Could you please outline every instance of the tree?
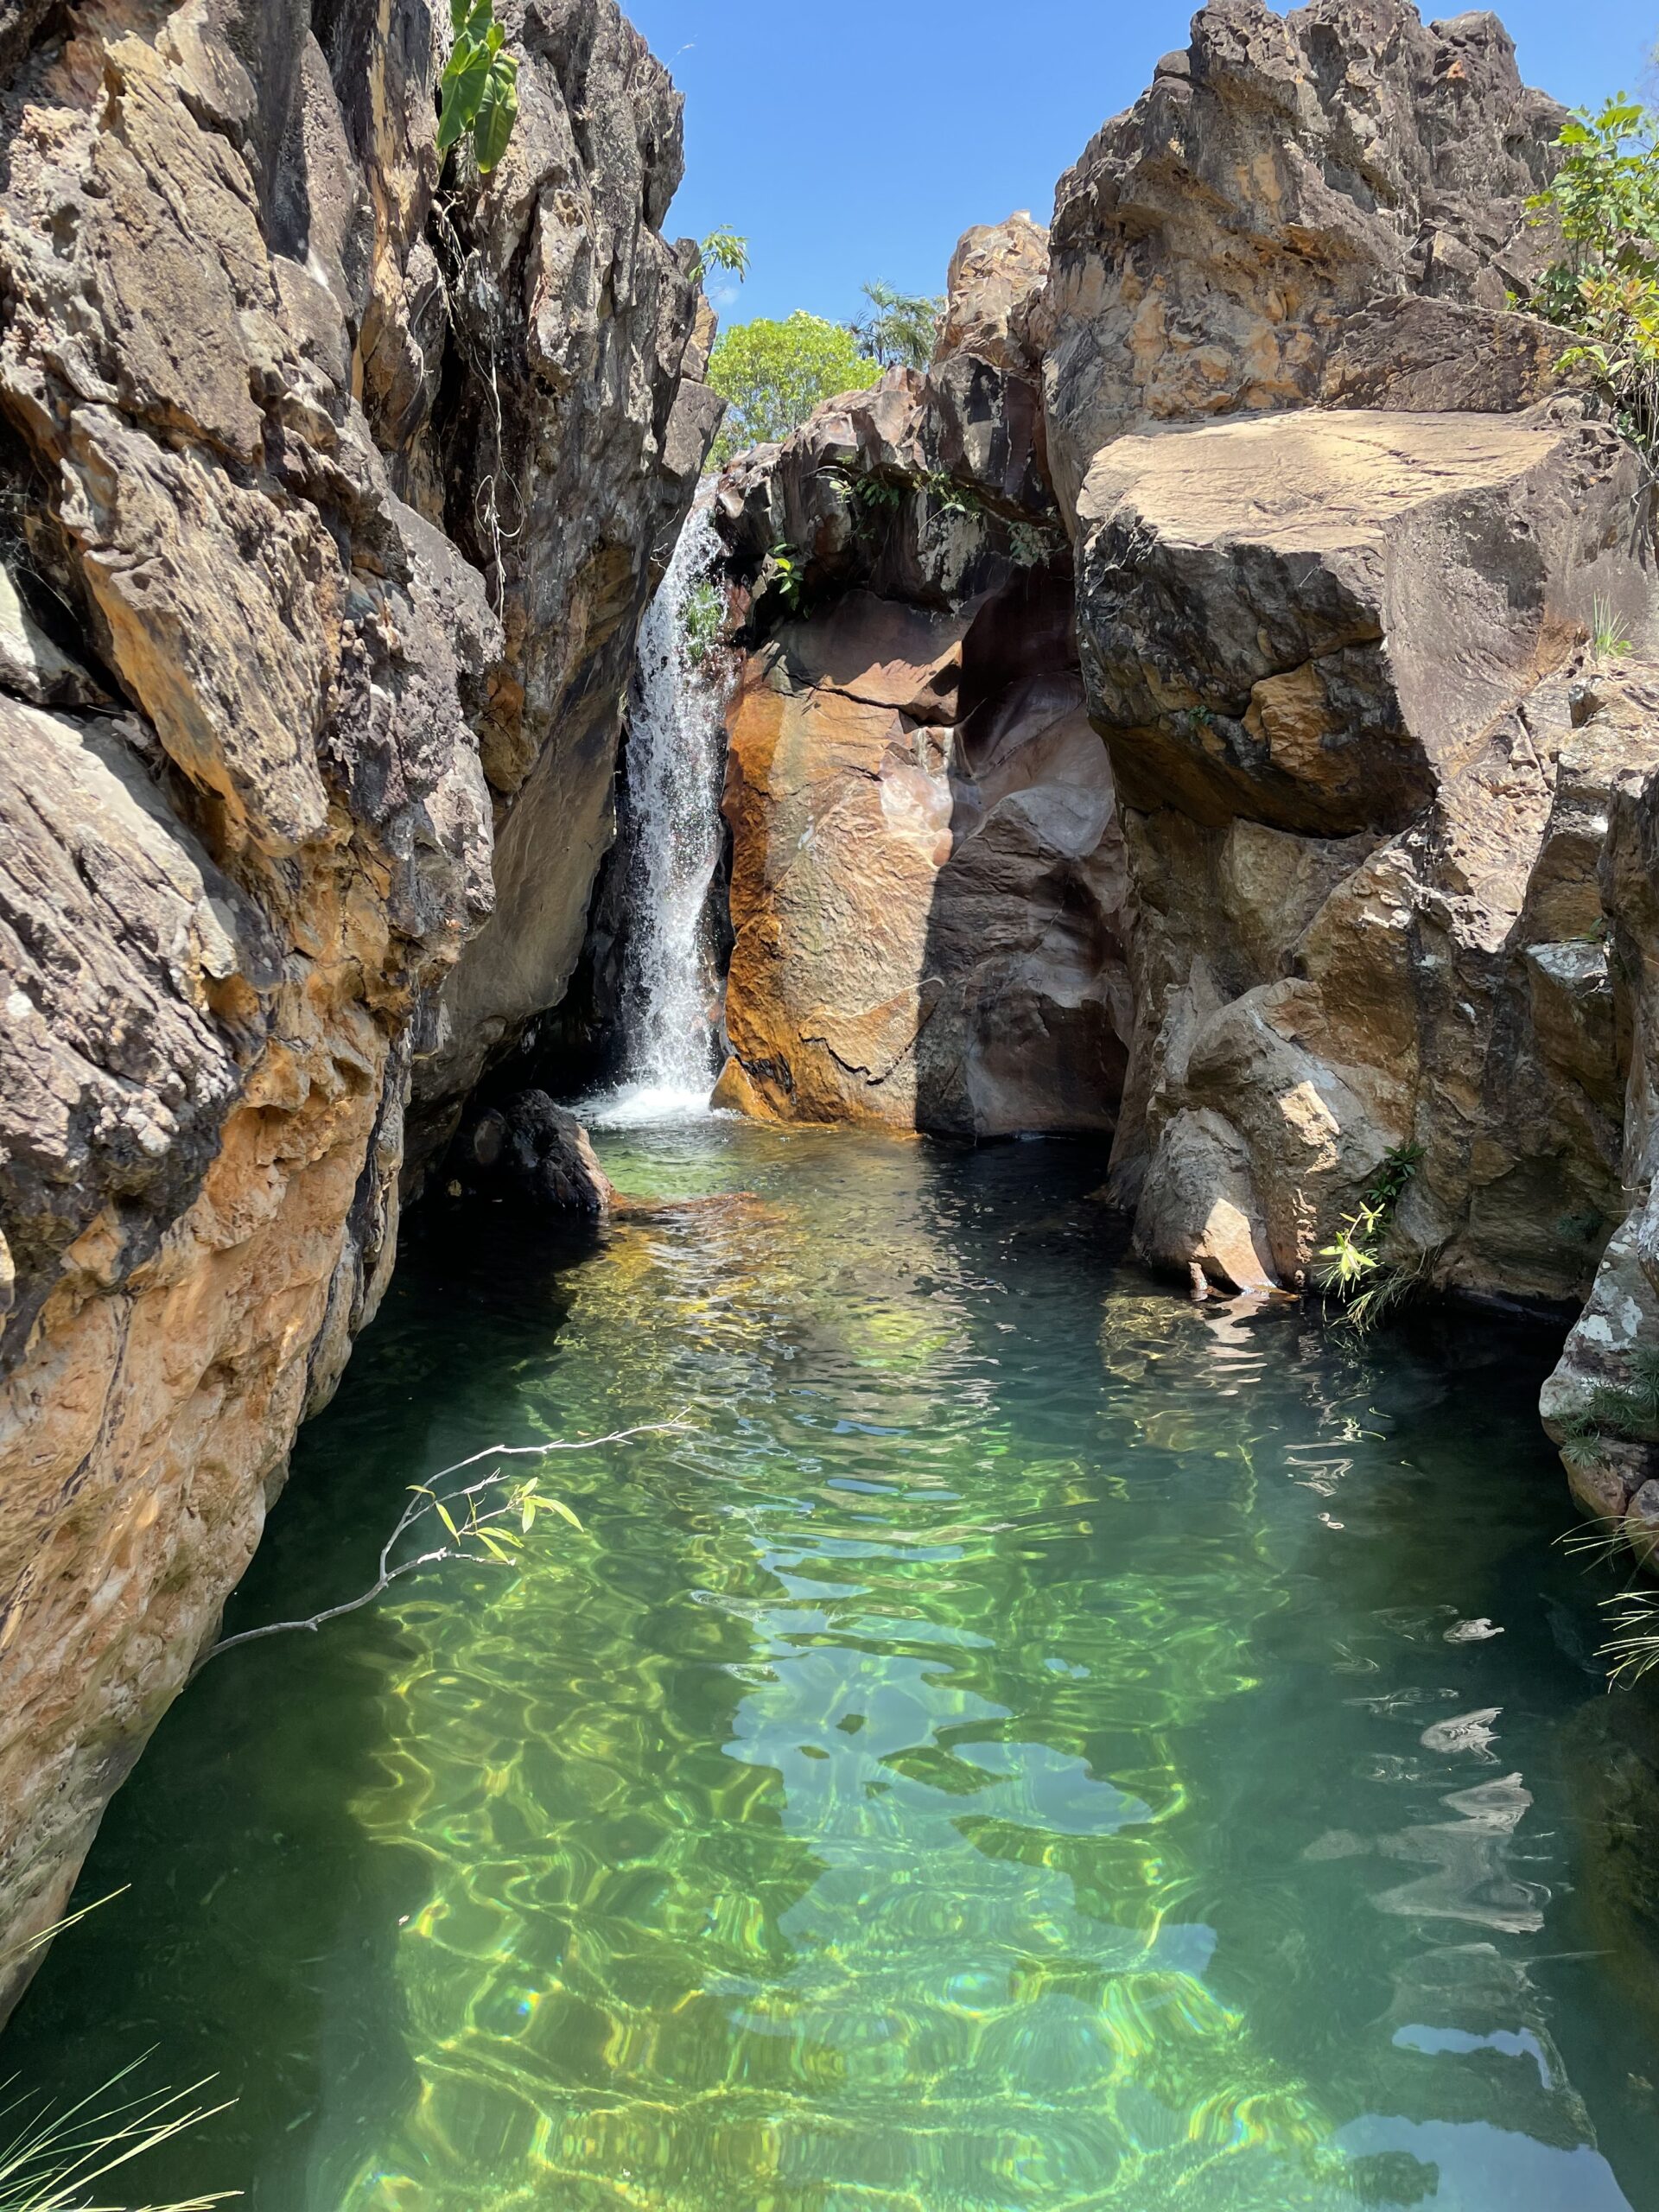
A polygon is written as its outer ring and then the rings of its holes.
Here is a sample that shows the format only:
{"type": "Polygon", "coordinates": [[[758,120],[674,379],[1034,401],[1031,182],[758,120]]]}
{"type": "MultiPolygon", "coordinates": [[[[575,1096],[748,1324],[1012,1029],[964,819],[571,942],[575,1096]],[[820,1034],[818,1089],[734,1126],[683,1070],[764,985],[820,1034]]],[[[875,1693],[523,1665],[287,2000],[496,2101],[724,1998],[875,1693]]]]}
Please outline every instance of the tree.
{"type": "Polygon", "coordinates": [[[905,295],[892,286],[878,280],[862,287],[871,311],[849,326],[850,333],[883,367],[900,366],[925,370],[932,357],[946,303],[942,297],[905,295]]]}
{"type": "Polygon", "coordinates": [[[1529,303],[1536,312],[1579,334],[1585,342],[1562,354],[1562,368],[1584,372],[1610,406],[1620,428],[1653,467],[1659,445],[1659,121],[1639,104],[1621,95],[1594,113],[1580,110],[1559,135],[1561,163],[1548,190],[1529,202],[1533,219],[1557,226],[1567,251],[1539,280],[1529,303]]]}
{"type": "Polygon", "coordinates": [[[861,352],[858,342],[848,329],[799,309],[784,321],[761,319],[731,328],[716,342],[709,365],[708,384],[729,402],[727,416],[710,457],[714,467],[722,467],[735,454],[753,445],[785,438],[825,398],[867,388],[879,379],[882,364],[861,352]]]}

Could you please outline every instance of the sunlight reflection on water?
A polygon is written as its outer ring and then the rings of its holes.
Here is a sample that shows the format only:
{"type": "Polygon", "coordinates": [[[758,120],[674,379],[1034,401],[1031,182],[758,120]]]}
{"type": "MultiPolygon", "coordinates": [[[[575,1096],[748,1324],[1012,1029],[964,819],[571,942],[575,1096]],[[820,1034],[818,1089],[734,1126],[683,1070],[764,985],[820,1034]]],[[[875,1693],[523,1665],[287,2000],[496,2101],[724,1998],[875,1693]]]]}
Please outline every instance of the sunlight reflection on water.
{"type": "Polygon", "coordinates": [[[63,2069],[92,1986],[108,2030],[212,2048],[239,2109],[177,2154],[179,2183],[242,2186],[256,2212],[1656,2212],[1659,2129],[1639,2084],[1654,2024],[1597,1960],[1609,1926],[1650,1972],[1644,1929],[1613,1894],[1590,1912],[1584,1774],[1607,1771],[1605,1697],[1558,1629],[1591,1599],[1552,1553],[1559,1484],[1528,1404],[1546,1353],[1476,1327],[1356,1351],[1292,1309],[1194,1309],[1108,1257],[1095,1160],[1058,1146],[980,1153],[756,1128],[709,1116],[611,1124],[601,1149],[621,1188],[662,1200],[585,1259],[417,1243],[334,1409],[315,1428],[235,1625],[337,1581],[402,1485],[488,1441],[598,1433],[690,1406],[693,1430],[556,1464],[584,1533],[550,1535],[524,1569],[406,1584],[336,1633],[249,1646],[203,1676],[118,1806],[87,1880],[137,1878],[143,1923],[112,1913],[60,1948],[22,2024],[20,2063],[63,2069]],[[191,1905],[229,1866],[237,1890],[223,1920],[191,1905]]]}

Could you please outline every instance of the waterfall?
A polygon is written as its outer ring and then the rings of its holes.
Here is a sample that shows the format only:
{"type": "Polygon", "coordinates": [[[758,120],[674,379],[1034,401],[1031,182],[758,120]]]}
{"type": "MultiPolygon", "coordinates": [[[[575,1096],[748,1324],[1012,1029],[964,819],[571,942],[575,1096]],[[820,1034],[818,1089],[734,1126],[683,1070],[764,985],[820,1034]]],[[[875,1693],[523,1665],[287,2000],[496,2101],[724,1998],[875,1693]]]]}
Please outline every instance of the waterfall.
{"type": "Polygon", "coordinates": [[[715,645],[710,576],[722,550],[705,502],[690,516],[640,629],[626,752],[627,824],[622,855],[627,929],[621,993],[622,1088],[594,1118],[644,1121],[703,1110],[717,1070],[712,1010],[718,991],[708,897],[721,852],[719,787],[722,766],[723,658],[715,645]]]}

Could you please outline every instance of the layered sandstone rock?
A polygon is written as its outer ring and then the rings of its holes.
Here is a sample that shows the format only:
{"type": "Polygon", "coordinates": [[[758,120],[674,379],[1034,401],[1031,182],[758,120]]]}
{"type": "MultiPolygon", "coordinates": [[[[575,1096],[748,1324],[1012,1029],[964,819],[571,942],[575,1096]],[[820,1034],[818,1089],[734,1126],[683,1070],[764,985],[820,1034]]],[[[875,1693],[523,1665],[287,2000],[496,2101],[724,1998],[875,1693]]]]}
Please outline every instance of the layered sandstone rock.
{"type": "Polygon", "coordinates": [[[735,937],[725,1002],[730,1058],[718,1096],[775,1119],[865,1122],[972,1135],[1113,1126],[1131,1021],[1120,920],[1125,870],[1107,750],[1087,721],[1072,631],[1071,565],[1046,474],[1038,397],[1017,334],[1044,276],[1043,234],[1024,217],[1007,226],[969,234],[956,258],[942,351],[927,375],[892,372],[874,391],[830,404],[786,443],[747,458],[723,481],[720,511],[740,575],[755,581],[762,645],[748,657],[732,713],[725,810],[734,838],[730,906],[735,937]],[[772,551],[783,542],[797,551],[806,605],[783,608],[772,551]]]}
{"type": "Polygon", "coordinates": [[[1536,1300],[1581,1296],[1617,1198],[1618,1081],[1593,1036],[1569,943],[1592,917],[1594,855],[1573,855],[1561,825],[1579,775],[1567,677],[1540,678],[1576,658],[1598,602],[1642,617],[1649,576],[1630,537],[1635,459],[1609,430],[1577,420],[1299,413],[1117,441],[1096,461],[1080,499],[1084,661],[1119,783],[1136,896],[1133,949],[1139,1027],[1114,1173],[1147,1255],[1183,1268],[1194,1258],[1236,1285],[1302,1282],[1315,1253],[1393,1152],[1414,1144],[1423,1154],[1398,1230],[1444,1285],[1536,1300]]]}
{"type": "Polygon", "coordinates": [[[1570,945],[1560,945],[1543,982],[1545,1014],[1562,1051],[1613,1090],[1607,1110],[1623,1115],[1620,1205],[1629,1208],[1608,1243],[1590,1295],[1541,1396],[1545,1425],[1560,1446],[1573,1493],[1586,1513],[1627,1527],[1637,1552],[1659,1565],[1659,1198],[1655,1197],[1659,1160],[1659,671],[1650,665],[1598,675],[1580,690],[1573,766],[1580,850],[1598,866],[1595,886],[1573,918],[1583,926],[1570,945]]]}
{"type": "Polygon", "coordinates": [[[1405,0],[1321,0],[1283,17],[1256,0],[1216,0],[1194,16],[1191,47],[1166,57],[1135,107],[1105,124],[1057,190],[1052,278],[1035,331],[1041,344],[1055,483],[1070,503],[1102,447],[1120,433],[1154,423],[1305,405],[1316,398],[1346,318],[1407,292],[1501,314],[1548,260],[1549,239],[1528,224],[1523,201],[1545,184],[1563,110],[1520,83],[1511,42],[1495,16],[1473,12],[1426,28],[1405,0]]]}
{"type": "Polygon", "coordinates": [[[750,661],[731,718],[726,810],[734,841],[730,910],[736,935],[728,984],[727,1028],[732,1054],[718,1096],[769,1119],[874,1122],[971,1135],[1111,1128],[1122,1077],[1130,1015],[1119,925],[1125,877],[1106,750],[1084,714],[1081,683],[1040,592],[1007,594],[977,613],[930,613],[855,592],[819,620],[792,625],[750,661]],[[1014,634],[1020,658],[993,671],[986,662],[1014,634]]]}
{"type": "Polygon", "coordinates": [[[677,100],[610,0],[533,0],[502,10],[522,67],[520,126],[487,185],[458,162],[438,199],[433,16],[413,0],[306,8],[211,0],[153,10],[88,0],[8,19],[0,215],[3,591],[0,594],[0,1948],[54,1919],[105,1801],[188,1672],[256,1544],[297,1421],[327,1395],[391,1266],[412,1060],[433,1127],[511,1025],[561,988],[606,820],[620,692],[654,551],[678,524],[711,428],[688,262],[657,234],[679,171],[677,100]],[[524,942],[509,982],[499,950],[467,954],[493,903],[524,942]],[[532,899],[527,851],[547,870],[532,899]]]}
{"type": "Polygon", "coordinates": [[[1049,453],[1077,549],[1082,660],[1092,715],[1110,745],[1128,856],[1136,1027],[1113,1177],[1148,1257],[1241,1287],[1294,1286],[1393,1154],[1414,1147],[1420,1164],[1394,1224],[1394,1254],[1444,1286],[1538,1300],[1581,1297],[1620,1202],[1618,1087],[1604,989],[1579,936],[1594,917],[1598,838],[1585,838],[1586,746],[1573,726],[1573,682],[1599,611],[1638,636],[1649,624],[1651,579],[1634,457],[1562,387],[1563,334],[1508,307],[1552,248],[1523,203],[1547,179],[1561,111],[1521,85],[1502,26],[1483,15],[1426,28],[1401,0],[1323,0],[1282,20],[1251,0],[1218,0],[1132,111],[1105,127],[1058,191],[1049,287],[1027,326],[1043,346],[1049,453]]]}

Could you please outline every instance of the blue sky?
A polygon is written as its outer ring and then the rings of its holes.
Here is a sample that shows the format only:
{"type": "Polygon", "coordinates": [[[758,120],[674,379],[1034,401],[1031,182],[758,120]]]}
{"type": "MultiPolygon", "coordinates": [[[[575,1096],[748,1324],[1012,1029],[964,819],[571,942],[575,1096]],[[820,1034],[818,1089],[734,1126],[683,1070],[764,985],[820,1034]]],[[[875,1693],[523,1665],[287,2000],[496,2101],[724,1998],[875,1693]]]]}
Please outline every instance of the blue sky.
{"type": "MultiPolygon", "coordinates": [[[[686,96],[687,175],[668,224],[671,233],[698,235],[726,223],[749,237],[753,266],[743,289],[719,302],[725,323],[803,307],[840,321],[858,311],[862,282],[882,277],[909,291],[940,291],[951,247],[964,227],[1026,207],[1046,221],[1055,182],[1103,120],[1134,100],[1161,53],[1186,43],[1191,6],[1179,0],[622,0],[686,96]]],[[[1501,9],[1528,79],[1573,105],[1649,83],[1648,54],[1659,33],[1658,0],[1513,0],[1501,9]]]]}

